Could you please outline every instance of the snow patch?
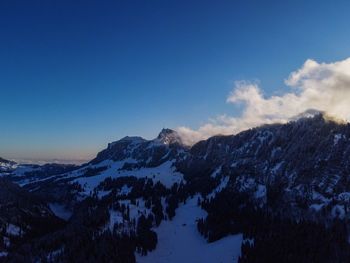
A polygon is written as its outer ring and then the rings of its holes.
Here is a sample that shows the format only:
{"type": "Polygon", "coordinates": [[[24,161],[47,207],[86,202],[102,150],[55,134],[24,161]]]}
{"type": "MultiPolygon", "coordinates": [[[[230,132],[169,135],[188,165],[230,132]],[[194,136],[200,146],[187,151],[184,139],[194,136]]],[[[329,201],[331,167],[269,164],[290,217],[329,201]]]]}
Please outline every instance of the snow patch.
{"type": "Polygon", "coordinates": [[[127,185],[123,185],[123,186],[119,192],[120,195],[127,195],[131,192],[133,187],[128,187],[127,185]]]}
{"type": "Polygon", "coordinates": [[[278,162],[271,170],[272,173],[276,174],[277,172],[281,167],[284,162],[285,161],[280,161],[282,162],[278,162]]]}
{"type": "Polygon", "coordinates": [[[18,236],[21,234],[21,230],[20,227],[17,226],[12,224],[10,224],[7,226],[6,233],[9,235],[14,236],[18,236]]]}
{"type": "Polygon", "coordinates": [[[220,184],[207,196],[210,200],[210,198],[215,198],[216,194],[220,192],[225,188],[226,188],[227,185],[230,179],[230,177],[228,176],[226,176],[222,178],[220,184]]]}
{"type": "Polygon", "coordinates": [[[221,172],[222,170],[222,166],[218,167],[211,175],[212,178],[214,178],[218,176],[221,172]]]}
{"type": "Polygon", "coordinates": [[[109,228],[112,232],[113,230],[113,228],[115,224],[120,224],[124,223],[124,219],[122,213],[118,211],[113,210],[109,210],[110,217],[109,224],[109,228]]]}
{"type": "Polygon", "coordinates": [[[334,137],[333,141],[334,145],[338,144],[339,140],[343,139],[346,137],[342,134],[335,134],[334,137]]]}
{"type": "Polygon", "coordinates": [[[262,198],[266,196],[266,186],[261,184],[258,184],[257,187],[257,189],[254,195],[255,195],[255,198],[262,198]]]}

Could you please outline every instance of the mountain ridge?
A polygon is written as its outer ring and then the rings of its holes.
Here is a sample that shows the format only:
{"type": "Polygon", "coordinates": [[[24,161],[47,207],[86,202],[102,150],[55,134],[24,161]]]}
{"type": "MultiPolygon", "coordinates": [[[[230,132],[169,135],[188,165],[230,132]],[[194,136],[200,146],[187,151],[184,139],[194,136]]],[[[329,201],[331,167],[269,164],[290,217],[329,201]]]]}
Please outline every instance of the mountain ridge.
{"type": "MultiPolygon", "coordinates": [[[[76,232],[71,230],[78,225],[84,226],[78,234],[91,233],[91,240],[85,242],[93,242],[96,229],[105,229],[106,236],[98,236],[106,241],[112,234],[115,242],[122,237],[130,252],[127,257],[132,259],[135,252],[141,263],[144,255],[156,249],[156,231],[161,236],[172,236],[171,233],[162,233],[162,228],[158,228],[162,221],[168,221],[168,226],[174,217],[184,215],[184,207],[189,207],[198,214],[184,218],[177,218],[177,222],[185,222],[182,227],[196,226],[199,233],[209,242],[215,242],[231,235],[243,235],[235,238],[235,246],[242,246],[242,255],[249,257],[248,251],[258,249],[253,245],[246,246],[247,237],[255,238],[255,242],[269,251],[276,245],[267,245],[287,237],[293,233],[300,235],[294,240],[287,240],[291,244],[302,244],[317,256],[317,249],[324,246],[317,241],[315,247],[303,241],[303,232],[298,232],[299,228],[314,229],[309,233],[310,238],[327,243],[323,238],[335,239],[332,232],[342,237],[348,233],[344,230],[333,232],[327,227],[334,225],[341,228],[350,226],[347,222],[350,218],[350,145],[350,124],[338,123],[328,119],[322,113],[293,120],[285,124],[269,124],[247,130],[234,135],[217,135],[188,147],[180,143],[175,132],[164,128],[154,140],[146,140],[140,137],[125,137],[108,145],[105,149],[99,152],[93,160],[81,166],[67,168],[59,167],[59,173],[50,173],[45,169],[42,174],[32,171],[20,172],[20,166],[11,173],[6,175],[7,179],[17,182],[32,194],[41,199],[69,210],[72,215],[66,226],[59,235],[69,236],[76,232]],[[321,237],[313,237],[311,233],[325,233],[321,237]],[[272,225],[268,231],[263,225],[272,225]],[[277,217],[279,223],[273,228],[277,217]],[[284,231],[275,230],[277,226],[284,231]],[[177,215],[178,207],[182,212],[177,215]],[[197,203],[198,208],[192,208],[197,203]]],[[[66,247],[62,255],[67,258],[76,253],[66,247]]],[[[346,257],[335,248],[328,253],[342,257],[346,257]]],[[[288,253],[290,248],[281,246],[281,255],[288,253]]],[[[333,243],[340,242],[344,247],[343,238],[333,243]]],[[[298,254],[292,254],[298,262],[298,254]]],[[[88,250],[79,249],[90,255],[88,250]]],[[[269,254],[263,253],[261,258],[269,254]]],[[[73,243],[68,243],[77,249],[73,243]]]]}

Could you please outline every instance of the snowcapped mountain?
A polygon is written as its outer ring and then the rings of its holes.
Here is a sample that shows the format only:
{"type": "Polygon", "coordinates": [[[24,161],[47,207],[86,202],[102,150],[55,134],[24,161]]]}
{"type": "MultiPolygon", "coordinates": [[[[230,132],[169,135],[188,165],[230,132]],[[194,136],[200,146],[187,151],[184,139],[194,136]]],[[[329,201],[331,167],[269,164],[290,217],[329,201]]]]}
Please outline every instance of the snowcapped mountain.
{"type": "Polygon", "coordinates": [[[170,188],[174,183],[180,183],[183,179],[183,175],[177,171],[176,164],[184,160],[188,155],[189,148],[181,143],[180,137],[175,131],[168,129],[163,129],[155,139],[151,140],[146,140],[140,137],[125,137],[115,142],[108,144],[107,148],[98,153],[96,157],[88,163],[76,168],[69,166],[68,172],[64,172],[64,168],[68,166],[59,166],[61,171],[54,173],[48,173],[46,169],[42,166],[38,166],[39,171],[26,171],[24,177],[18,168],[9,178],[30,190],[43,191],[55,193],[61,187],[63,181],[66,188],[66,182],[73,184],[78,184],[83,190],[79,193],[85,196],[90,194],[97,186],[107,178],[112,178],[133,176],[139,178],[152,178],[154,183],[159,182],[170,188]],[[37,177],[30,176],[34,174],[37,177]],[[44,174],[40,177],[37,175],[44,174]]]}
{"type": "Polygon", "coordinates": [[[201,258],[201,262],[225,262],[231,259],[242,262],[256,262],[256,257],[265,262],[285,262],[284,254],[296,262],[332,262],[335,257],[341,262],[350,255],[347,230],[350,217],[350,154],[350,124],[338,123],[325,119],[322,113],[311,111],[286,124],[266,125],[229,136],[215,136],[189,147],[184,145],[179,135],[173,130],[163,129],[154,140],[146,140],[140,137],[126,137],[110,144],[91,161],[78,167],[59,166],[54,168],[47,166],[31,167],[31,171],[21,172],[19,165],[10,173],[6,173],[6,178],[18,183],[36,197],[48,202],[57,215],[67,220],[67,226],[57,235],[44,238],[50,245],[45,258],[67,261],[78,254],[88,256],[100,262],[102,254],[122,258],[121,262],[155,262],[171,262],[186,261],[187,251],[180,245],[191,239],[193,250],[191,256],[201,258]],[[78,243],[58,239],[73,235],[84,235],[84,242],[90,245],[85,248],[78,243]],[[102,253],[94,244],[97,238],[104,245],[102,253]],[[292,252],[300,250],[300,246],[305,248],[305,253],[292,252]],[[326,251],[326,256],[320,256],[319,249],[326,251]],[[204,250],[209,252],[204,256],[198,255],[204,250]],[[335,245],[324,248],[330,242],[335,245]]]}
{"type": "Polygon", "coordinates": [[[182,143],[180,136],[175,131],[168,129],[163,129],[155,140],[146,140],[140,137],[125,137],[118,141],[109,144],[106,149],[97,154],[97,157],[90,162],[90,164],[96,164],[107,160],[120,161],[128,159],[131,166],[132,162],[136,167],[155,167],[169,160],[179,159],[185,156],[187,148],[182,143]]]}
{"type": "Polygon", "coordinates": [[[7,160],[0,157],[0,172],[9,172],[15,169],[17,165],[17,163],[12,161],[7,160]]]}
{"type": "Polygon", "coordinates": [[[0,176],[10,178],[14,182],[22,186],[23,185],[28,184],[32,182],[36,182],[51,176],[62,174],[74,170],[78,168],[78,166],[69,164],[62,164],[50,163],[42,165],[32,164],[18,164],[14,162],[10,162],[2,166],[4,168],[0,172],[0,176]]]}
{"type": "Polygon", "coordinates": [[[167,145],[174,144],[176,144],[184,146],[184,144],[181,137],[180,136],[176,131],[169,129],[162,129],[162,130],[158,136],[157,139],[159,142],[167,145]]]}
{"type": "Polygon", "coordinates": [[[298,202],[302,200],[303,204],[315,212],[322,210],[330,210],[332,216],[349,217],[348,209],[350,193],[348,184],[350,169],[350,161],[348,157],[350,153],[350,124],[338,124],[324,119],[322,114],[318,114],[313,117],[302,118],[284,125],[268,125],[243,132],[237,135],[212,137],[206,141],[200,142],[192,147],[182,172],[189,176],[201,176],[213,173],[217,176],[229,177],[228,185],[236,191],[249,193],[261,205],[265,204],[272,193],[276,194],[279,200],[278,204],[285,212],[298,213],[305,217],[305,211],[300,211],[298,202]]]}

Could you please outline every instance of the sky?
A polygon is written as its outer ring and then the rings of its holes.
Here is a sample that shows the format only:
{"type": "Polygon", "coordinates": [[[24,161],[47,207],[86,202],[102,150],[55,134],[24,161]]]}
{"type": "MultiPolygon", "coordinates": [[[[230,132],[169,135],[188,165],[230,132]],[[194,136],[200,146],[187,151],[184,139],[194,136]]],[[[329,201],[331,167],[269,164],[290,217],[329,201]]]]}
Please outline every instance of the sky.
{"type": "MultiPolygon", "coordinates": [[[[279,96],[286,102],[291,86],[309,86],[289,76],[299,70],[310,73],[310,64],[312,69],[331,71],[337,74],[350,72],[346,60],[350,54],[350,1],[344,1],[202,1],[163,0],[159,1],[73,1],[26,1],[0,1],[0,157],[21,160],[48,160],[77,161],[90,159],[110,142],[128,135],[139,135],[149,139],[156,137],[160,130],[164,127],[178,129],[189,137],[200,138],[212,135],[212,130],[203,135],[201,128],[226,116],[231,122],[223,128],[226,133],[230,132],[238,116],[257,113],[245,105],[255,103],[241,98],[252,93],[258,99],[279,96]],[[244,90],[241,95],[236,93],[238,89],[244,90]],[[337,62],[344,62],[339,66],[333,66],[337,62]]],[[[303,87],[298,94],[311,90],[303,87]]]]}

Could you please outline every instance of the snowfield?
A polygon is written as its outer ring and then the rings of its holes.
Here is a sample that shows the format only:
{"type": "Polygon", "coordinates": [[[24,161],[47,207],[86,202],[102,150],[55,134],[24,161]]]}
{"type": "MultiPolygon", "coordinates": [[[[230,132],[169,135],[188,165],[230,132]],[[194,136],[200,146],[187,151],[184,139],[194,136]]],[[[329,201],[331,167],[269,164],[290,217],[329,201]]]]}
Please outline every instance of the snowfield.
{"type": "Polygon", "coordinates": [[[197,229],[196,220],[206,216],[206,212],[197,206],[198,195],[193,198],[186,201],[186,204],[182,205],[176,210],[176,214],[172,221],[162,221],[159,227],[154,229],[158,237],[158,241],[156,249],[145,256],[141,256],[136,253],[136,262],[141,263],[175,263],[179,262],[204,263],[216,263],[237,262],[240,254],[241,245],[243,238],[242,234],[235,235],[226,237],[213,243],[208,243],[200,234],[197,229]]]}
{"type": "MultiPolygon", "coordinates": [[[[108,177],[114,178],[126,176],[134,176],[138,178],[143,178],[147,177],[152,179],[154,183],[160,182],[167,187],[171,187],[175,183],[180,183],[183,179],[183,175],[175,170],[172,161],[167,161],[157,167],[145,168],[130,170],[120,170],[127,161],[118,161],[111,164],[108,169],[95,176],[89,177],[81,177],[74,180],[74,182],[78,182],[84,189],[87,196],[95,188],[104,180],[108,177]]],[[[92,166],[88,168],[95,168],[100,166],[92,166]]]]}

